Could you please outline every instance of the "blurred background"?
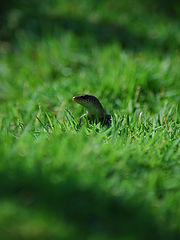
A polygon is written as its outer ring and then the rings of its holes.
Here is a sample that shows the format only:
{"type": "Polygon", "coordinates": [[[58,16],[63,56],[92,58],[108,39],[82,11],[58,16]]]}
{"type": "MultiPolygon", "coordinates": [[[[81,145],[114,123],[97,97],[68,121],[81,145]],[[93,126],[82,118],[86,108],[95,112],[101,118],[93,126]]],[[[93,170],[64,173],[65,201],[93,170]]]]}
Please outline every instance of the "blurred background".
{"type": "MultiPolygon", "coordinates": [[[[96,93],[95,87],[97,82],[100,98],[102,94],[112,100],[121,97],[126,100],[121,103],[121,108],[126,107],[139,85],[141,85],[141,102],[146,103],[150,111],[159,112],[156,96],[165,97],[179,102],[179,74],[177,68],[179,64],[178,52],[180,43],[179,18],[180,1],[151,1],[147,0],[109,1],[78,1],[74,0],[70,1],[57,0],[35,1],[4,1],[1,5],[0,22],[1,26],[0,31],[1,44],[0,49],[2,57],[9,57],[10,62],[14,61],[11,66],[4,63],[1,68],[2,81],[0,99],[2,100],[29,94],[33,95],[39,91],[45,96],[44,90],[50,87],[49,94],[55,95],[54,101],[50,100],[52,105],[58,101],[83,91],[96,93]],[[10,76],[14,74],[14,86],[11,85],[12,80],[10,76]],[[53,86],[60,93],[57,100],[57,91],[53,90],[53,86]],[[74,84],[79,84],[75,90],[73,88],[74,84]],[[114,89],[115,84],[121,87],[114,89]],[[104,71],[111,66],[111,70],[104,71]]],[[[118,99],[113,106],[109,105],[108,109],[120,109],[118,99]]]]}
{"type": "Polygon", "coordinates": [[[137,240],[150,239],[180,239],[179,231],[180,215],[180,191],[173,192],[179,185],[179,142],[178,138],[180,91],[180,58],[179,54],[180,44],[180,1],[176,0],[70,0],[27,0],[6,0],[1,3],[0,16],[0,149],[1,156],[0,171],[1,188],[0,193],[0,239],[74,239],[103,240],[110,239],[137,240]],[[120,119],[121,135],[118,127],[110,142],[112,133],[99,130],[90,131],[83,128],[80,133],[75,133],[73,126],[64,125],[64,119],[71,121],[72,116],[67,114],[66,109],[77,119],[83,112],[82,108],[73,104],[70,98],[80,93],[90,93],[99,97],[108,112],[116,119],[120,119]],[[139,128],[138,136],[132,135],[136,127],[127,129],[128,124],[137,122],[136,116],[147,121],[139,128]],[[163,128],[162,133],[150,135],[150,129],[160,129],[159,124],[163,128]],[[129,136],[138,141],[130,143],[129,136]],[[172,119],[167,131],[163,130],[172,119]],[[172,149],[169,141],[175,141],[172,149]],[[151,149],[156,149],[154,153],[150,155],[151,149]],[[47,128],[53,132],[51,137],[47,128]],[[148,141],[144,140],[147,133],[148,141]],[[102,132],[97,137],[98,131],[102,132]],[[140,142],[139,136],[143,136],[140,142]],[[163,136],[161,142],[159,136],[163,136]]]}

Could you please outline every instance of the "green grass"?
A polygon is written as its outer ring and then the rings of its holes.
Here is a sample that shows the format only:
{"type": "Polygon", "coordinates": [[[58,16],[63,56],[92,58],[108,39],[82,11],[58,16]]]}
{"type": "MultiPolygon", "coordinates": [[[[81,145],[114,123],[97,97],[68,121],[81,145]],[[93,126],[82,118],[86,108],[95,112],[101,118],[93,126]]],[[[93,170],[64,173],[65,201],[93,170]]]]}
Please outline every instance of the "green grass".
{"type": "Polygon", "coordinates": [[[180,110],[179,106],[180,100],[180,58],[179,54],[180,38],[179,23],[176,18],[166,12],[158,12],[148,7],[148,1],[144,5],[140,0],[133,6],[131,1],[87,1],[55,1],[49,5],[41,4],[37,6],[32,2],[31,8],[21,5],[15,8],[9,9],[4,19],[6,26],[1,29],[0,66],[0,176],[1,183],[0,194],[0,239],[86,239],[91,240],[121,239],[125,240],[148,239],[179,239],[180,209],[180,110]],[[97,96],[105,107],[107,112],[112,115],[112,124],[110,128],[92,125],[85,121],[78,127],[78,118],[84,111],[80,105],[74,103],[71,98],[80,93],[89,93],[97,96]]]}

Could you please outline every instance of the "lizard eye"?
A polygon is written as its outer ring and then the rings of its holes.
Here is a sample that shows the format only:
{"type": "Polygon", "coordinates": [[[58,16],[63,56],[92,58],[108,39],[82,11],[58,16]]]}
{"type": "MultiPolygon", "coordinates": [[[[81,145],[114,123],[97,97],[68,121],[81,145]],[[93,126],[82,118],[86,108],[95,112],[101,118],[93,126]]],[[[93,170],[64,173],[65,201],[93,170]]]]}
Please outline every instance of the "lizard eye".
{"type": "Polygon", "coordinates": [[[86,96],[83,96],[83,99],[88,100],[88,96],[84,95],[86,96]]]}

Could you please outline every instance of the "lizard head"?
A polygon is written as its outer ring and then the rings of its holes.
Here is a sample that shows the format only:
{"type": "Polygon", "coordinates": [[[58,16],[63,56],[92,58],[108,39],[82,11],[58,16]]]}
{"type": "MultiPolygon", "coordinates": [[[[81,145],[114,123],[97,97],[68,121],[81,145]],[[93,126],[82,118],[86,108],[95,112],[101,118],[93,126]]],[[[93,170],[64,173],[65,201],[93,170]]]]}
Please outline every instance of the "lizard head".
{"type": "Polygon", "coordinates": [[[92,95],[84,94],[82,95],[78,95],[73,97],[72,100],[80,104],[87,109],[88,113],[94,115],[100,114],[104,113],[103,107],[102,106],[98,99],[94,96],[92,95]]]}

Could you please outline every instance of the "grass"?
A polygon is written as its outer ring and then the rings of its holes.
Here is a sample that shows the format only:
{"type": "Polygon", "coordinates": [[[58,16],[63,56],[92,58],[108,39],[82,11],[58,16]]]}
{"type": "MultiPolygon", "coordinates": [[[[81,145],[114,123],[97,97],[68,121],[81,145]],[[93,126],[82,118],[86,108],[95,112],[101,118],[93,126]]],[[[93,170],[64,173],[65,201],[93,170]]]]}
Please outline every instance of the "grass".
{"type": "Polygon", "coordinates": [[[0,197],[0,234],[2,239],[90,239],[94,240],[119,239],[179,239],[180,207],[179,171],[180,167],[180,97],[179,70],[180,58],[178,50],[179,44],[179,24],[176,18],[164,11],[159,13],[138,1],[136,7],[131,7],[132,1],[117,3],[117,1],[84,1],[79,4],[75,0],[70,3],[66,1],[54,1],[52,5],[41,4],[37,6],[32,2],[31,8],[21,5],[9,9],[5,16],[6,28],[1,28],[0,65],[0,178],[1,182],[0,197]],[[70,99],[78,93],[89,93],[97,96],[105,107],[107,112],[112,115],[112,124],[110,128],[103,127],[83,121],[81,129],[77,126],[78,117],[85,111],[70,99]]]}

